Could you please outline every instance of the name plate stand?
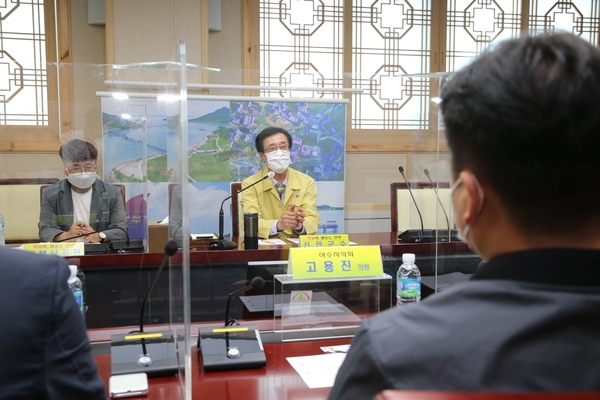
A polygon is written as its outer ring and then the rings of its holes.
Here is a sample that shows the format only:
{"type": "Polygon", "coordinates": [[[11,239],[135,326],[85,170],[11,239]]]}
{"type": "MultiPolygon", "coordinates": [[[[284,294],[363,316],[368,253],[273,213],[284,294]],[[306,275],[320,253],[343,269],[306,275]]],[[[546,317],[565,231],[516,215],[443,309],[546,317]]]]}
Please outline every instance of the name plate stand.
{"type": "Polygon", "coordinates": [[[383,274],[383,269],[381,257],[381,251],[379,246],[375,245],[373,246],[331,247],[305,247],[291,248],[289,254],[288,268],[291,268],[291,273],[294,279],[342,279],[357,277],[379,276],[383,274]]]}
{"type": "Polygon", "coordinates": [[[333,234],[329,235],[301,235],[299,238],[299,248],[312,247],[331,247],[348,246],[350,242],[349,241],[348,234],[333,234]]]}
{"type": "Polygon", "coordinates": [[[281,333],[281,341],[333,337],[352,337],[365,316],[373,315],[391,306],[392,278],[383,272],[380,246],[359,246],[313,247],[308,246],[289,249],[288,274],[274,276],[274,331],[281,333]]]}
{"type": "Polygon", "coordinates": [[[84,242],[63,242],[59,243],[33,243],[23,244],[23,250],[34,253],[38,254],[49,255],[54,255],[63,257],[82,256],[84,255],[84,242]]]}

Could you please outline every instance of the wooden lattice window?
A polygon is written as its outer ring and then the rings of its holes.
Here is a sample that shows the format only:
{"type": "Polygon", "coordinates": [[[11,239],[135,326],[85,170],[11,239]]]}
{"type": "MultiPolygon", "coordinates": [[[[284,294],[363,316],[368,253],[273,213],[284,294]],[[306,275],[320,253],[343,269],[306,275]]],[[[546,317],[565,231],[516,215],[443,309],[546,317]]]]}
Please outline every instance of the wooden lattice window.
{"type": "MultiPolygon", "coordinates": [[[[371,134],[393,146],[384,146],[381,151],[402,150],[394,147],[400,137],[416,130],[427,131],[438,120],[432,116],[431,96],[435,94],[430,74],[455,71],[498,40],[517,37],[524,32],[532,34],[562,30],[574,33],[598,45],[599,15],[599,0],[576,0],[567,2],[550,0],[423,0],[416,2],[409,0],[260,0],[258,7],[245,0],[246,33],[253,29],[260,31],[246,36],[245,48],[249,50],[245,68],[258,71],[258,77],[251,75],[247,83],[284,87],[273,90],[262,90],[260,95],[288,97],[297,96],[299,92],[287,91],[285,87],[306,86],[362,89],[363,93],[316,92],[302,95],[313,97],[346,97],[352,99],[349,123],[349,144],[353,137],[360,141],[371,134]],[[381,131],[389,131],[395,135],[382,135],[381,131]]],[[[378,150],[367,146],[366,151],[378,150]]]]}
{"type": "Polygon", "coordinates": [[[59,77],[69,76],[63,71],[69,69],[57,65],[58,36],[63,42],[61,62],[69,62],[68,41],[68,17],[67,0],[50,1],[38,0],[21,1],[15,0],[0,3],[0,151],[33,152],[55,152],[59,145],[60,127],[64,128],[69,125],[70,117],[69,107],[59,107],[59,98],[63,101],[70,98],[70,82],[67,78],[60,87],[64,93],[59,93],[59,77]],[[62,29],[56,29],[57,19],[62,29]]]}

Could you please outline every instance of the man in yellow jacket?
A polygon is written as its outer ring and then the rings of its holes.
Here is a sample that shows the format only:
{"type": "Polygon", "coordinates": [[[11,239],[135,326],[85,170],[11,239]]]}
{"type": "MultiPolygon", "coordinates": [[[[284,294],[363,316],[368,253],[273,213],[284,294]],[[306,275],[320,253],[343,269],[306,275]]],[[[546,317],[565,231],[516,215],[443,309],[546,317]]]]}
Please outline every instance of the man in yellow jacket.
{"type": "Polygon", "coordinates": [[[310,176],[290,168],[290,151],[292,147],[292,137],[285,129],[274,127],[269,127],[260,132],[255,139],[255,147],[261,159],[266,165],[260,172],[249,177],[242,182],[242,189],[262,179],[270,170],[276,174],[270,179],[266,179],[243,192],[243,196],[240,202],[243,208],[243,212],[258,213],[259,219],[259,227],[258,234],[260,238],[279,237],[296,237],[302,234],[315,234],[319,225],[319,215],[316,208],[317,191],[315,182],[310,176]]]}

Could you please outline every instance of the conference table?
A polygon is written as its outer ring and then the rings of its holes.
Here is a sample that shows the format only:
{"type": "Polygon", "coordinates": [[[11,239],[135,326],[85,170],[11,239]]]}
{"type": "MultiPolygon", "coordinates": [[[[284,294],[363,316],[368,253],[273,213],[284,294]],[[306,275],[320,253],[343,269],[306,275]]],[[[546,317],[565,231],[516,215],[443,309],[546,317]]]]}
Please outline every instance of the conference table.
{"type": "MultiPolygon", "coordinates": [[[[275,260],[287,260],[290,248],[297,246],[290,242],[284,245],[259,246],[259,249],[244,249],[243,238],[233,237],[232,241],[239,245],[235,248],[226,250],[209,250],[208,245],[211,241],[205,240],[198,240],[190,241],[190,261],[195,262],[202,262],[206,263],[275,260]]],[[[466,243],[459,241],[453,242],[412,243],[399,240],[396,232],[372,232],[370,233],[354,233],[349,235],[350,241],[359,245],[379,245],[383,256],[391,256],[409,252],[417,254],[452,253],[471,253],[466,243]]],[[[159,264],[164,254],[160,251],[150,253],[98,254],[82,256],[81,268],[104,267],[111,267],[120,263],[128,265],[140,264],[159,264]]],[[[153,248],[164,248],[165,242],[160,246],[153,246],[153,248]]]]}
{"type": "MultiPolygon", "coordinates": [[[[247,284],[254,276],[261,276],[269,283],[262,292],[274,294],[272,283],[274,274],[286,274],[289,251],[295,244],[261,246],[256,250],[244,250],[243,241],[233,238],[239,244],[235,250],[208,250],[208,241],[194,241],[190,243],[191,249],[189,253],[191,297],[194,315],[192,321],[199,322],[220,320],[228,293],[247,284]],[[279,267],[272,265],[280,261],[279,267]]],[[[139,323],[139,311],[141,301],[164,258],[163,253],[128,253],[120,254],[86,255],[79,258],[79,264],[85,275],[87,312],[86,319],[87,327],[91,329],[135,325],[139,323]]],[[[469,273],[478,261],[464,242],[440,243],[405,243],[398,240],[394,232],[349,234],[351,241],[360,245],[376,245],[380,247],[383,260],[384,271],[394,277],[401,260],[402,253],[417,253],[417,263],[423,276],[432,275],[435,267],[440,271],[438,256],[453,257],[451,270],[467,267],[463,272],[469,273]]],[[[178,251],[169,261],[148,301],[148,323],[168,323],[173,317],[170,310],[172,277],[182,262],[182,254],[178,251]]],[[[250,295],[259,293],[250,291],[250,295]]]]}
{"type": "MultiPolygon", "coordinates": [[[[217,372],[203,372],[200,351],[194,347],[199,325],[222,323],[223,309],[216,313],[193,316],[191,332],[193,336],[192,367],[192,399],[325,399],[331,388],[310,389],[285,358],[290,357],[324,354],[320,347],[351,343],[351,337],[283,342],[263,339],[267,361],[266,368],[217,372]]],[[[106,345],[113,333],[126,333],[136,329],[139,318],[139,303],[165,255],[160,253],[137,253],[131,254],[87,255],[80,258],[79,263],[86,276],[88,303],[89,308],[87,316],[88,334],[93,345],[106,345]]],[[[250,278],[249,272],[260,273],[261,263],[286,261],[293,244],[266,246],[261,246],[256,250],[244,250],[243,241],[233,238],[239,247],[229,250],[209,250],[206,242],[196,241],[190,243],[191,249],[189,255],[192,280],[192,302],[194,310],[206,311],[205,297],[224,299],[234,286],[246,284],[250,278]]],[[[473,255],[463,242],[441,243],[406,243],[397,240],[397,233],[382,232],[363,234],[350,234],[350,240],[361,245],[379,245],[383,259],[392,260],[392,266],[396,268],[403,252],[416,253],[426,271],[429,267],[425,263],[434,263],[438,255],[461,255],[469,258],[473,255]]],[[[168,308],[164,298],[170,296],[168,274],[166,269],[148,302],[149,314],[147,331],[151,331],[154,327],[169,323],[173,316],[167,313],[163,316],[161,310],[168,308]]],[[[172,376],[149,378],[150,394],[141,398],[156,399],[182,399],[179,378],[172,376]]],[[[109,351],[96,351],[95,359],[98,363],[100,375],[108,386],[111,368],[109,351]]],[[[247,315],[239,314],[243,322],[257,324],[262,333],[273,328],[273,317],[260,319],[246,319],[247,315]]],[[[178,253],[170,259],[169,267],[182,263],[182,255],[178,253]]],[[[387,301],[388,307],[392,304],[388,293],[387,301]]]]}

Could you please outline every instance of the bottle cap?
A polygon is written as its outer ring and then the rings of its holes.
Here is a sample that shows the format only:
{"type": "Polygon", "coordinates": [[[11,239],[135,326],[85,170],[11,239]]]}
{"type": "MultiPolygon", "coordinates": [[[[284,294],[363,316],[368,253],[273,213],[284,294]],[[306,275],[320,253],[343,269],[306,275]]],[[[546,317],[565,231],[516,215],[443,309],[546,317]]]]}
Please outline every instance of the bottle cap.
{"type": "Polygon", "coordinates": [[[406,253],[402,254],[402,259],[403,263],[414,263],[415,261],[415,254],[411,253],[406,253]]]}
{"type": "Polygon", "coordinates": [[[75,265],[69,265],[70,273],[70,278],[72,278],[76,277],[77,271],[77,266],[75,265]]]}

